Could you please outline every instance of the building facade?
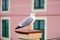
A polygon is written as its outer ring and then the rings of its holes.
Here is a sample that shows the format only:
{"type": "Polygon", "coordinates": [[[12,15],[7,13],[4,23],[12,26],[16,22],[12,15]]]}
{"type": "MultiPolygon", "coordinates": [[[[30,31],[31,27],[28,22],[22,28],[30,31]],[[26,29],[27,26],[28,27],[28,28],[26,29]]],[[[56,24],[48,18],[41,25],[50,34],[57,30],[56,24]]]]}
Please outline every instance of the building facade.
{"type": "MultiPolygon", "coordinates": [[[[47,39],[56,38],[56,37],[60,37],[60,31],[59,33],[60,25],[60,0],[0,0],[0,37],[1,39],[14,40],[18,40],[17,35],[16,37],[15,29],[17,26],[19,22],[20,22],[25,18],[29,16],[31,16],[29,15],[33,12],[36,13],[36,21],[30,25],[34,28],[33,29],[39,30],[44,30],[44,32],[45,33],[41,34],[46,36],[42,36],[42,39],[43,40],[45,40],[43,38],[47,39]],[[38,26],[40,27],[35,27],[38,26]],[[36,24],[37,24],[37,25],[36,26],[36,24]],[[39,24],[40,24],[40,25],[39,26],[39,24]],[[42,29],[40,29],[40,28],[41,28],[42,29]]],[[[27,27],[26,27],[23,29],[27,29],[27,27]]]]}

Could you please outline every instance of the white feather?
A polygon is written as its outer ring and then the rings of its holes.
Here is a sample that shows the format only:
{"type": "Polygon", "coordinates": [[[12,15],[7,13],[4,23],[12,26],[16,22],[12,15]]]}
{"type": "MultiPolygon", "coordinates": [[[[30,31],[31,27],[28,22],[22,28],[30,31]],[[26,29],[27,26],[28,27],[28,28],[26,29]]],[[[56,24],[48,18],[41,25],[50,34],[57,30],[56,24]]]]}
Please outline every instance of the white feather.
{"type": "Polygon", "coordinates": [[[19,24],[20,27],[30,25],[35,19],[35,15],[33,15],[33,13],[28,17],[26,18],[21,22],[19,24]]]}

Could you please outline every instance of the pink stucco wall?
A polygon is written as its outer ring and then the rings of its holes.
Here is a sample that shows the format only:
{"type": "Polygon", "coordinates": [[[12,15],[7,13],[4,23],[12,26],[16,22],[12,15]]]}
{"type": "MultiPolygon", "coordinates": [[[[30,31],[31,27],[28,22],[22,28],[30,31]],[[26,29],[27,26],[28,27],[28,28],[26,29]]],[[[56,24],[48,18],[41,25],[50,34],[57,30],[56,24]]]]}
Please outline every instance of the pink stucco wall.
{"type": "MultiPolygon", "coordinates": [[[[32,11],[31,10],[32,4],[32,0],[9,0],[11,1],[10,4],[10,13],[8,14],[2,14],[0,10],[0,16],[2,17],[6,17],[7,16],[11,18],[11,26],[10,24],[11,30],[11,36],[12,40],[17,40],[16,33],[15,32],[15,28],[18,24],[18,23],[24,19],[25,17],[29,16],[32,11]]],[[[38,12],[36,13],[40,15],[38,16],[42,16],[47,17],[47,36],[48,40],[50,38],[60,37],[60,31],[59,33],[60,25],[60,0],[47,0],[47,11],[43,12],[38,12]]],[[[1,22],[0,21],[0,23],[1,23],[1,22]]],[[[0,33],[1,33],[1,32],[0,31],[0,33]]]]}
{"type": "MultiPolygon", "coordinates": [[[[0,36],[1,36],[1,23],[0,23],[0,36]]],[[[1,15],[0,18],[1,18],[1,15]]],[[[1,20],[1,19],[0,19],[1,20]]],[[[1,21],[0,21],[1,22],[1,21]]]]}
{"type": "Polygon", "coordinates": [[[60,37],[60,31],[59,33],[60,23],[60,16],[49,16],[47,20],[48,20],[47,31],[47,37],[49,38],[53,38],[60,37]]]}

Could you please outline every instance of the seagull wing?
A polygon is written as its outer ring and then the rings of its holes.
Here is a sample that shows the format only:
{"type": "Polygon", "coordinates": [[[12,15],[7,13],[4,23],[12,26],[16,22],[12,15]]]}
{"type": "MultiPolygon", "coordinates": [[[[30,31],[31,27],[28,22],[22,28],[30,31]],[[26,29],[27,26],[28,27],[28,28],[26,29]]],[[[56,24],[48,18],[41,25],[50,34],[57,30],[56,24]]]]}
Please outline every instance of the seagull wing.
{"type": "Polygon", "coordinates": [[[31,24],[34,19],[33,18],[29,16],[30,17],[25,18],[19,25],[26,26],[30,24],[31,24]]]}

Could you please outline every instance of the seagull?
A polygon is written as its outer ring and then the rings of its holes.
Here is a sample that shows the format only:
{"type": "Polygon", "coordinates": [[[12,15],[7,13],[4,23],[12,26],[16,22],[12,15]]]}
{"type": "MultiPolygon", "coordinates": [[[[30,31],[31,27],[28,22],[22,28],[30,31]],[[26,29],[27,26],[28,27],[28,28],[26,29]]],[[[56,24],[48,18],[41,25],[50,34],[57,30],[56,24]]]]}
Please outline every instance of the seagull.
{"type": "Polygon", "coordinates": [[[15,29],[23,28],[24,27],[31,24],[31,23],[35,21],[35,13],[31,13],[30,16],[29,16],[19,23],[17,27],[15,29]]]}

